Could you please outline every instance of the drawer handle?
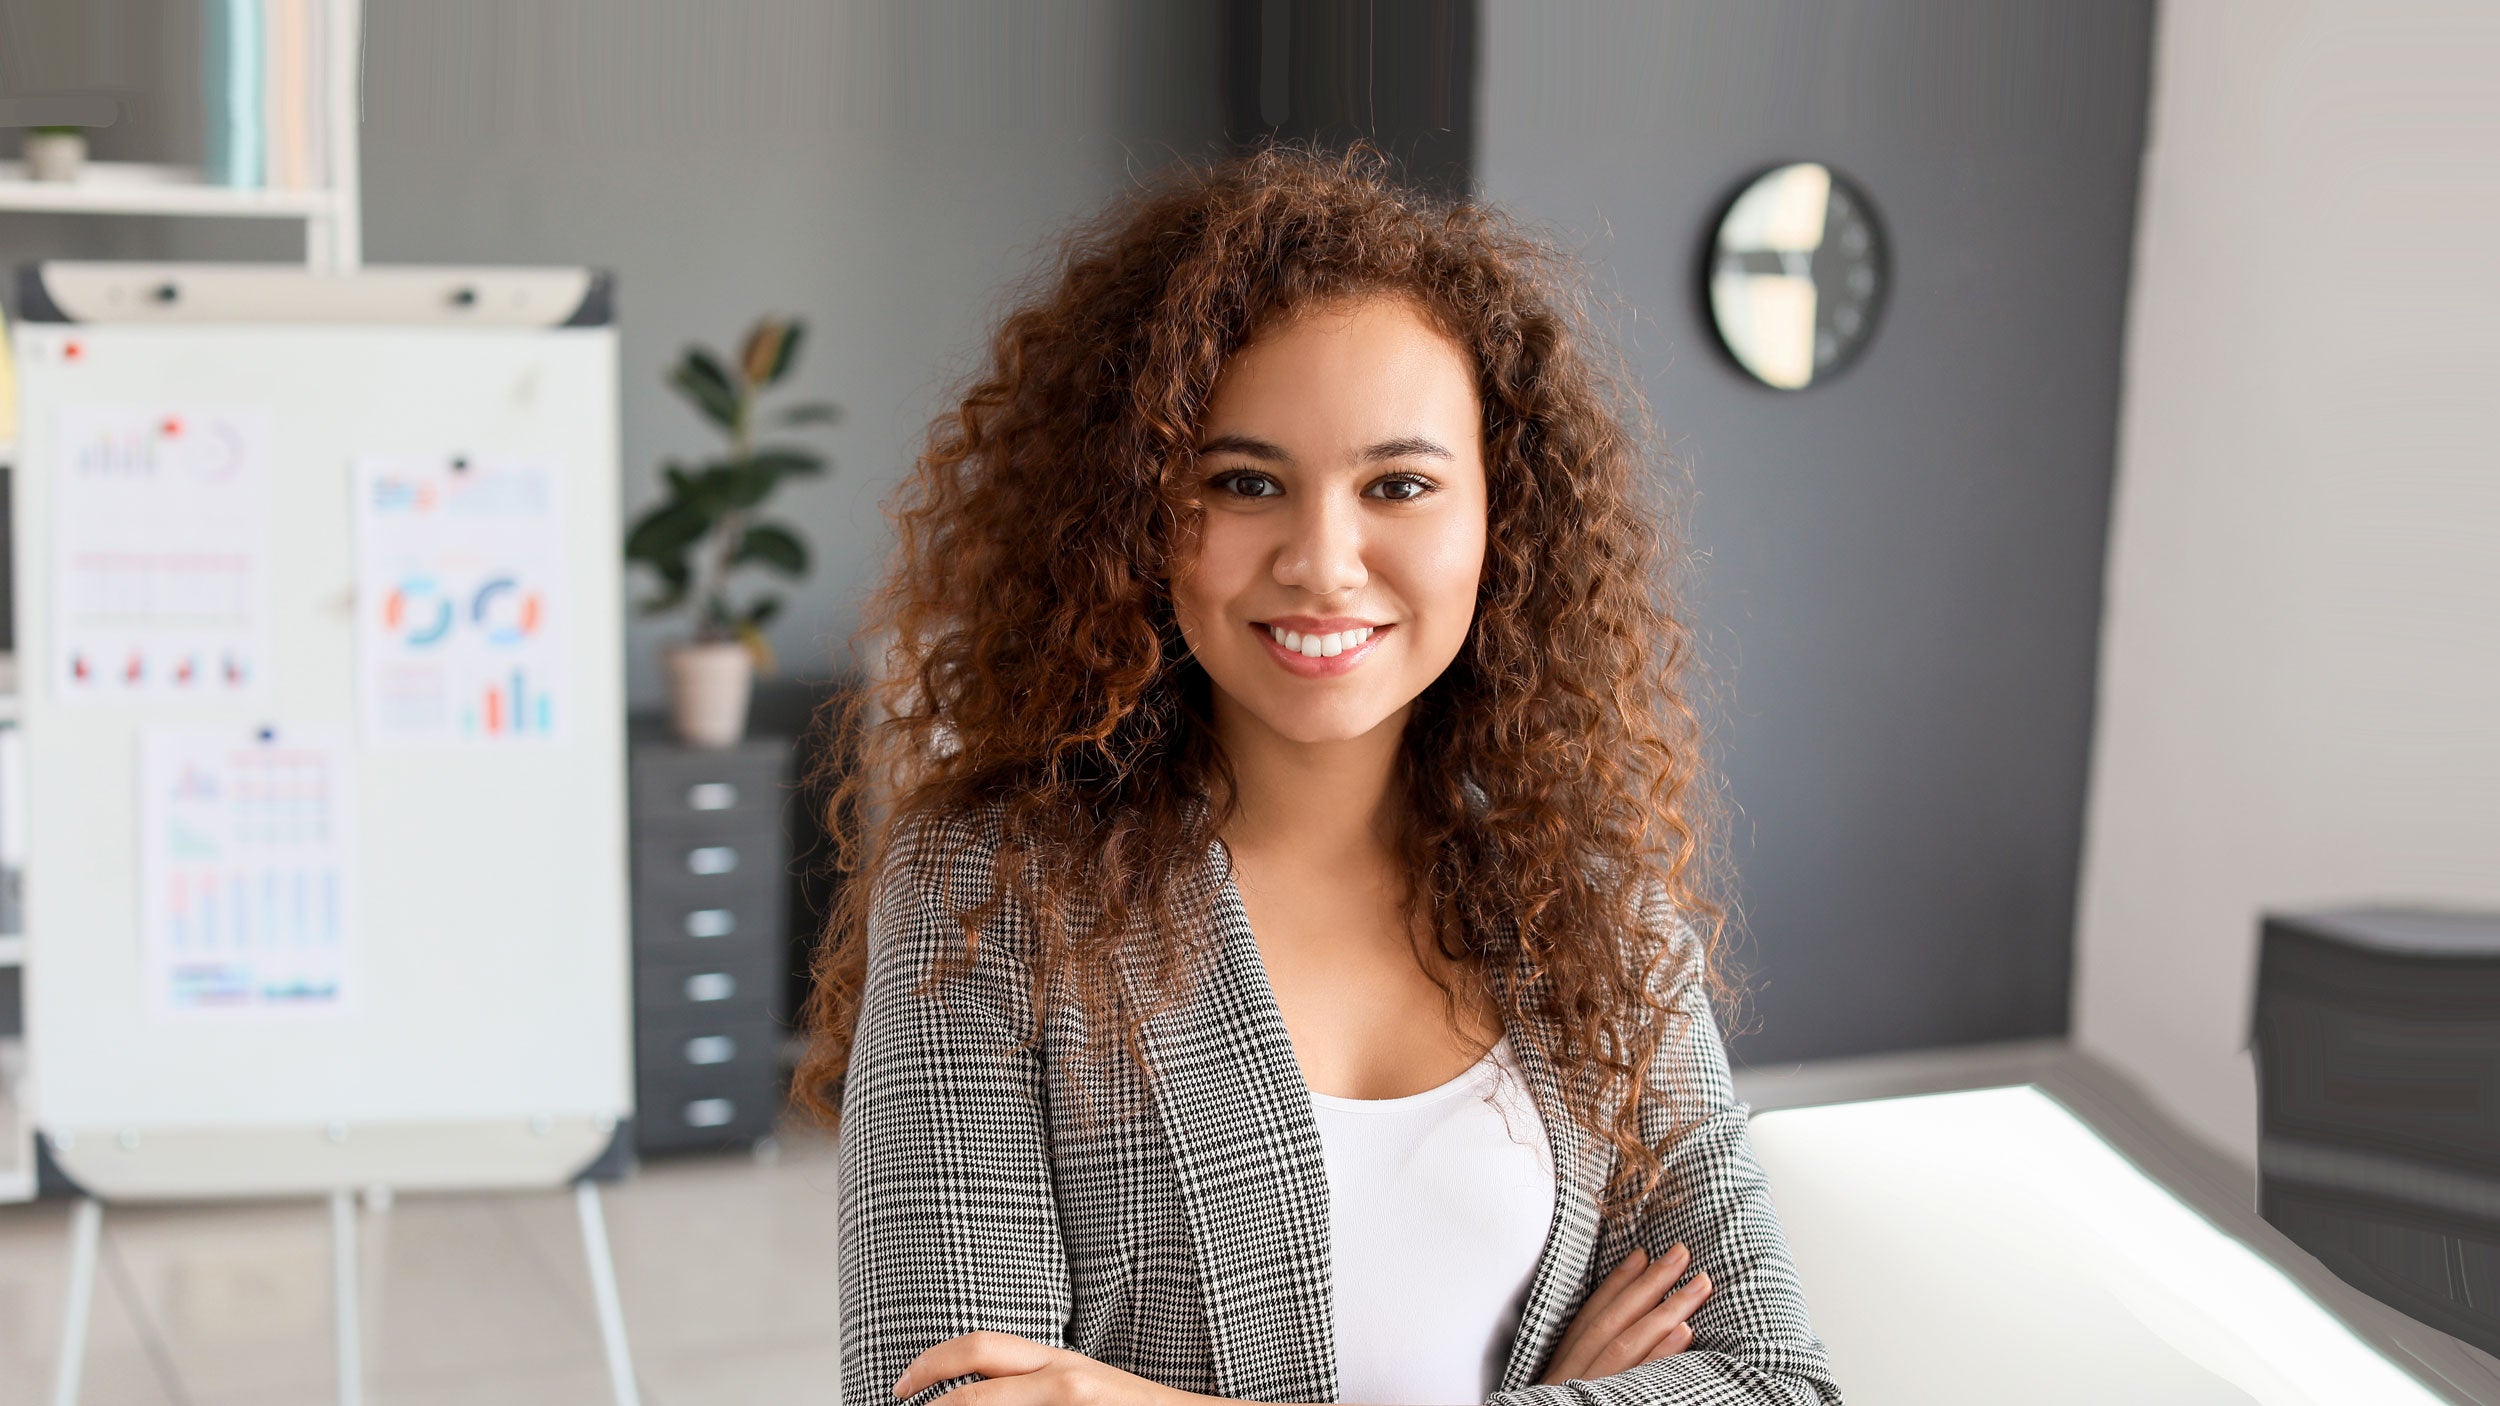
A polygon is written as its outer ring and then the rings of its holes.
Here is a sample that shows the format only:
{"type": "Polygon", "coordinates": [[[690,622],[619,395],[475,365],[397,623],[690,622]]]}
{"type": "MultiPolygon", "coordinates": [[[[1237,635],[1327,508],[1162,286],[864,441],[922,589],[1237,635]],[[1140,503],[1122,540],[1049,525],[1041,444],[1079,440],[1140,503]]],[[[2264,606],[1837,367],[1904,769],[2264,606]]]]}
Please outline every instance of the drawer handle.
{"type": "Polygon", "coordinates": [[[695,811],[718,811],[732,809],[737,804],[737,789],[733,784],[725,782],[701,782],[690,787],[687,796],[688,806],[695,811]]]}
{"type": "Polygon", "coordinates": [[[727,999],[735,994],[736,984],[733,974],[725,972],[705,972],[689,976],[685,983],[686,997],[693,1002],[709,1002],[727,999]]]}
{"type": "Polygon", "coordinates": [[[688,937],[700,939],[713,938],[729,935],[735,928],[735,917],[731,910],[723,908],[708,908],[689,911],[686,917],[685,928],[688,937]]]}
{"type": "Polygon", "coordinates": [[[693,873],[699,875],[716,875],[731,872],[737,867],[738,855],[736,847],[725,845],[711,845],[692,848],[687,855],[687,867],[693,873]]]}
{"type": "Polygon", "coordinates": [[[685,1057],[688,1063],[695,1065],[713,1065],[726,1063],[735,1058],[736,1046],[734,1038],[726,1035],[710,1035],[691,1038],[685,1043],[685,1057]]]}
{"type": "Polygon", "coordinates": [[[685,1105],[683,1117],[689,1126],[700,1128],[718,1127],[731,1121],[735,1115],[735,1103],[730,1099],[714,1097],[690,1101],[685,1105]]]}

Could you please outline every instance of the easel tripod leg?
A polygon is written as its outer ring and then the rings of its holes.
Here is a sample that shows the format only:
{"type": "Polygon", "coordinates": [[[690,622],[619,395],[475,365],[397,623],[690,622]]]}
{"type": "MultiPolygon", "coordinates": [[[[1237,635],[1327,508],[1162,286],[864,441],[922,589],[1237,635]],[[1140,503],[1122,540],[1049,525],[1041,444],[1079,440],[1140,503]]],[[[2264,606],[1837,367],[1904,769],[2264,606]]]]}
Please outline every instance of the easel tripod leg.
{"type": "Polygon", "coordinates": [[[56,1369],[54,1406],[74,1406],[79,1393],[100,1236],[101,1203],[92,1197],[83,1197],[73,1210],[71,1265],[60,1353],[56,1369]]]}
{"type": "Polygon", "coordinates": [[[333,1189],[330,1200],[333,1235],[333,1267],[338,1379],[338,1398],[342,1406],[361,1406],[361,1339],[359,1319],[355,1200],[353,1191],[345,1186],[333,1189]]]}
{"type": "Polygon", "coordinates": [[[639,1396],[628,1349],[616,1280],[597,1187],[593,1179],[585,1176],[576,1182],[576,1199],[606,1359],[617,1406],[639,1406],[639,1396]]]}

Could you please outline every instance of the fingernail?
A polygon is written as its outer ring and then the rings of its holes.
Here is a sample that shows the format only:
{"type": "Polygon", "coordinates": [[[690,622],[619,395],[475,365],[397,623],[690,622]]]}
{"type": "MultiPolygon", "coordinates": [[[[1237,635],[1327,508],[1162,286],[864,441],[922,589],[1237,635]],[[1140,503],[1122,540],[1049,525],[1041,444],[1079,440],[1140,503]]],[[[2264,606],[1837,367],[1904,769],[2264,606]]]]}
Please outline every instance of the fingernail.
{"type": "Polygon", "coordinates": [[[1689,1255],[1689,1251],[1685,1243],[1679,1242],[1668,1251],[1668,1258],[1677,1258],[1689,1255]]]}

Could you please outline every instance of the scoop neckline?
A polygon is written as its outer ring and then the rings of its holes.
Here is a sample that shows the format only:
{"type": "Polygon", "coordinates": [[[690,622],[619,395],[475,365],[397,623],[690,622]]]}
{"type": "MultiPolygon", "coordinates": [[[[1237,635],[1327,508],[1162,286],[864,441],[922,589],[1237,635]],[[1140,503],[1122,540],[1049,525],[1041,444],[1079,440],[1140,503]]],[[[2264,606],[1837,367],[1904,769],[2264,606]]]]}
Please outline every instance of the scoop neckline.
{"type": "Polygon", "coordinates": [[[1501,1057],[1507,1054],[1508,1042],[1506,1033],[1475,1063],[1442,1085],[1412,1094],[1384,1099],[1363,1099],[1308,1091],[1314,1105],[1338,1111],[1360,1113],[1388,1113],[1436,1102],[1482,1082],[1490,1071],[1497,1071],[1501,1057]]]}

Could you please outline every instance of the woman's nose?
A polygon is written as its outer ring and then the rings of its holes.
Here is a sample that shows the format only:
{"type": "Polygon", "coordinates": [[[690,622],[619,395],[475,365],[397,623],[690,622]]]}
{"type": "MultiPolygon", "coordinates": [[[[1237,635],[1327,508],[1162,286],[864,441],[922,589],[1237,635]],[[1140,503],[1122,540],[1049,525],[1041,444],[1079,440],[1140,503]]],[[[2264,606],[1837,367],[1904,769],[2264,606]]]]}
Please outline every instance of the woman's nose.
{"type": "Polygon", "coordinates": [[[1308,594],[1325,596],[1359,588],[1367,583],[1360,516],[1354,505],[1323,497],[1293,515],[1289,538],[1279,547],[1274,570],[1275,580],[1308,594]]]}

